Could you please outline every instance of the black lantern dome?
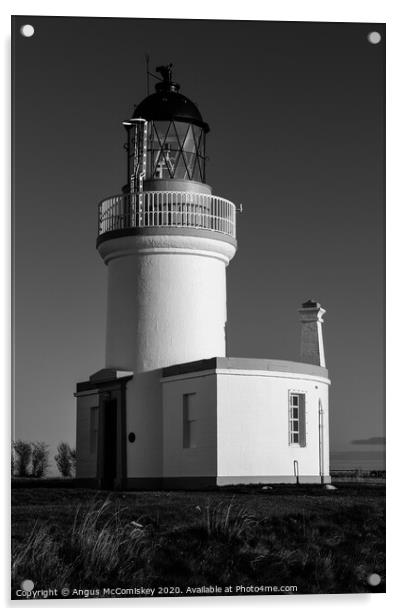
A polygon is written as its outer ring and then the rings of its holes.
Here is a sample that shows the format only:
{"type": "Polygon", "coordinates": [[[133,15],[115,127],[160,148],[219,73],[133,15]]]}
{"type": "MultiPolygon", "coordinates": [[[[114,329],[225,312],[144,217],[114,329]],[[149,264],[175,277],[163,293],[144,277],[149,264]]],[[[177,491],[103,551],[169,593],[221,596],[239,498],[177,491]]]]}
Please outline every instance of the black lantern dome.
{"type": "Polygon", "coordinates": [[[146,98],[135,108],[134,117],[144,118],[148,121],[154,120],[165,121],[173,120],[183,122],[191,123],[202,128],[205,132],[209,132],[209,126],[203,120],[200,112],[195,104],[185,96],[179,93],[180,85],[172,81],[172,65],[157,67],[157,71],[161,73],[163,79],[155,85],[156,92],[150,95],[146,98]]]}

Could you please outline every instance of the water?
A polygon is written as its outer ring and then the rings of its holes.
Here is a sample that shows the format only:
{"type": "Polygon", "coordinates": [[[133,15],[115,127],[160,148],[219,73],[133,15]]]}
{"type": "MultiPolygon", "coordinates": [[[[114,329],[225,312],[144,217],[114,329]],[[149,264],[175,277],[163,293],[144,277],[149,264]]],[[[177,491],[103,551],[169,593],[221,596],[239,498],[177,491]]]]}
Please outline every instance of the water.
{"type": "Polygon", "coordinates": [[[331,471],[338,470],[343,470],[360,469],[365,471],[378,470],[385,470],[385,451],[382,447],[377,450],[349,451],[330,451],[330,467],[331,471]]]}

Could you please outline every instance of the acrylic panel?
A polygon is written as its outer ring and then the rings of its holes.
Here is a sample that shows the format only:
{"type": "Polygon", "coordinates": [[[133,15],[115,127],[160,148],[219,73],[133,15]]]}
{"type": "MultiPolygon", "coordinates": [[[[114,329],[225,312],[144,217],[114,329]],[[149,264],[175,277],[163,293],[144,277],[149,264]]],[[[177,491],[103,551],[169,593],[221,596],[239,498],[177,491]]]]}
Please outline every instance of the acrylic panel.
{"type": "Polygon", "coordinates": [[[12,599],[183,597],[385,592],[384,220],[385,110],[385,24],[14,16],[12,20],[13,164],[14,400],[12,446],[12,599]]]}

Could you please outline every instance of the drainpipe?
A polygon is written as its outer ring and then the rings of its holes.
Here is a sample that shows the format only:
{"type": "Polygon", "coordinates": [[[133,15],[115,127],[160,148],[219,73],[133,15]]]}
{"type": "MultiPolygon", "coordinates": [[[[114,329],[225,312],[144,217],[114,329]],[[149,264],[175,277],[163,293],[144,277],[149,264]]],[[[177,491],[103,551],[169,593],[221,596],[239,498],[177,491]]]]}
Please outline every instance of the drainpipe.
{"type": "Polygon", "coordinates": [[[297,460],[294,460],[293,464],[294,466],[294,475],[296,479],[296,484],[299,485],[299,464],[297,460]]]}
{"type": "Polygon", "coordinates": [[[318,429],[319,427],[319,471],[321,484],[324,484],[324,461],[323,438],[323,410],[322,403],[320,397],[318,407],[319,405],[319,410],[318,414],[319,422],[318,429]]]}

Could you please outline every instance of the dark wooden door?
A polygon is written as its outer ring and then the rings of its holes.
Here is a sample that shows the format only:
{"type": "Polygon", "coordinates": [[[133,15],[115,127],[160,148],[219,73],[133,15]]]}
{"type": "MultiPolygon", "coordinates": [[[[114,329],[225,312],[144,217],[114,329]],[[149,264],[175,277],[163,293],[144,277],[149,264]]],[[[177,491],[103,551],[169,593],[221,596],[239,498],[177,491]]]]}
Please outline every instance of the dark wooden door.
{"type": "Polygon", "coordinates": [[[102,427],[101,434],[102,432],[99,470],[100,472],[100,488],[108,490],[113,490],[116,476],[117,463],[117,400],[112,398],[104,401],[102,405],[101,416],[102,427]]]}

